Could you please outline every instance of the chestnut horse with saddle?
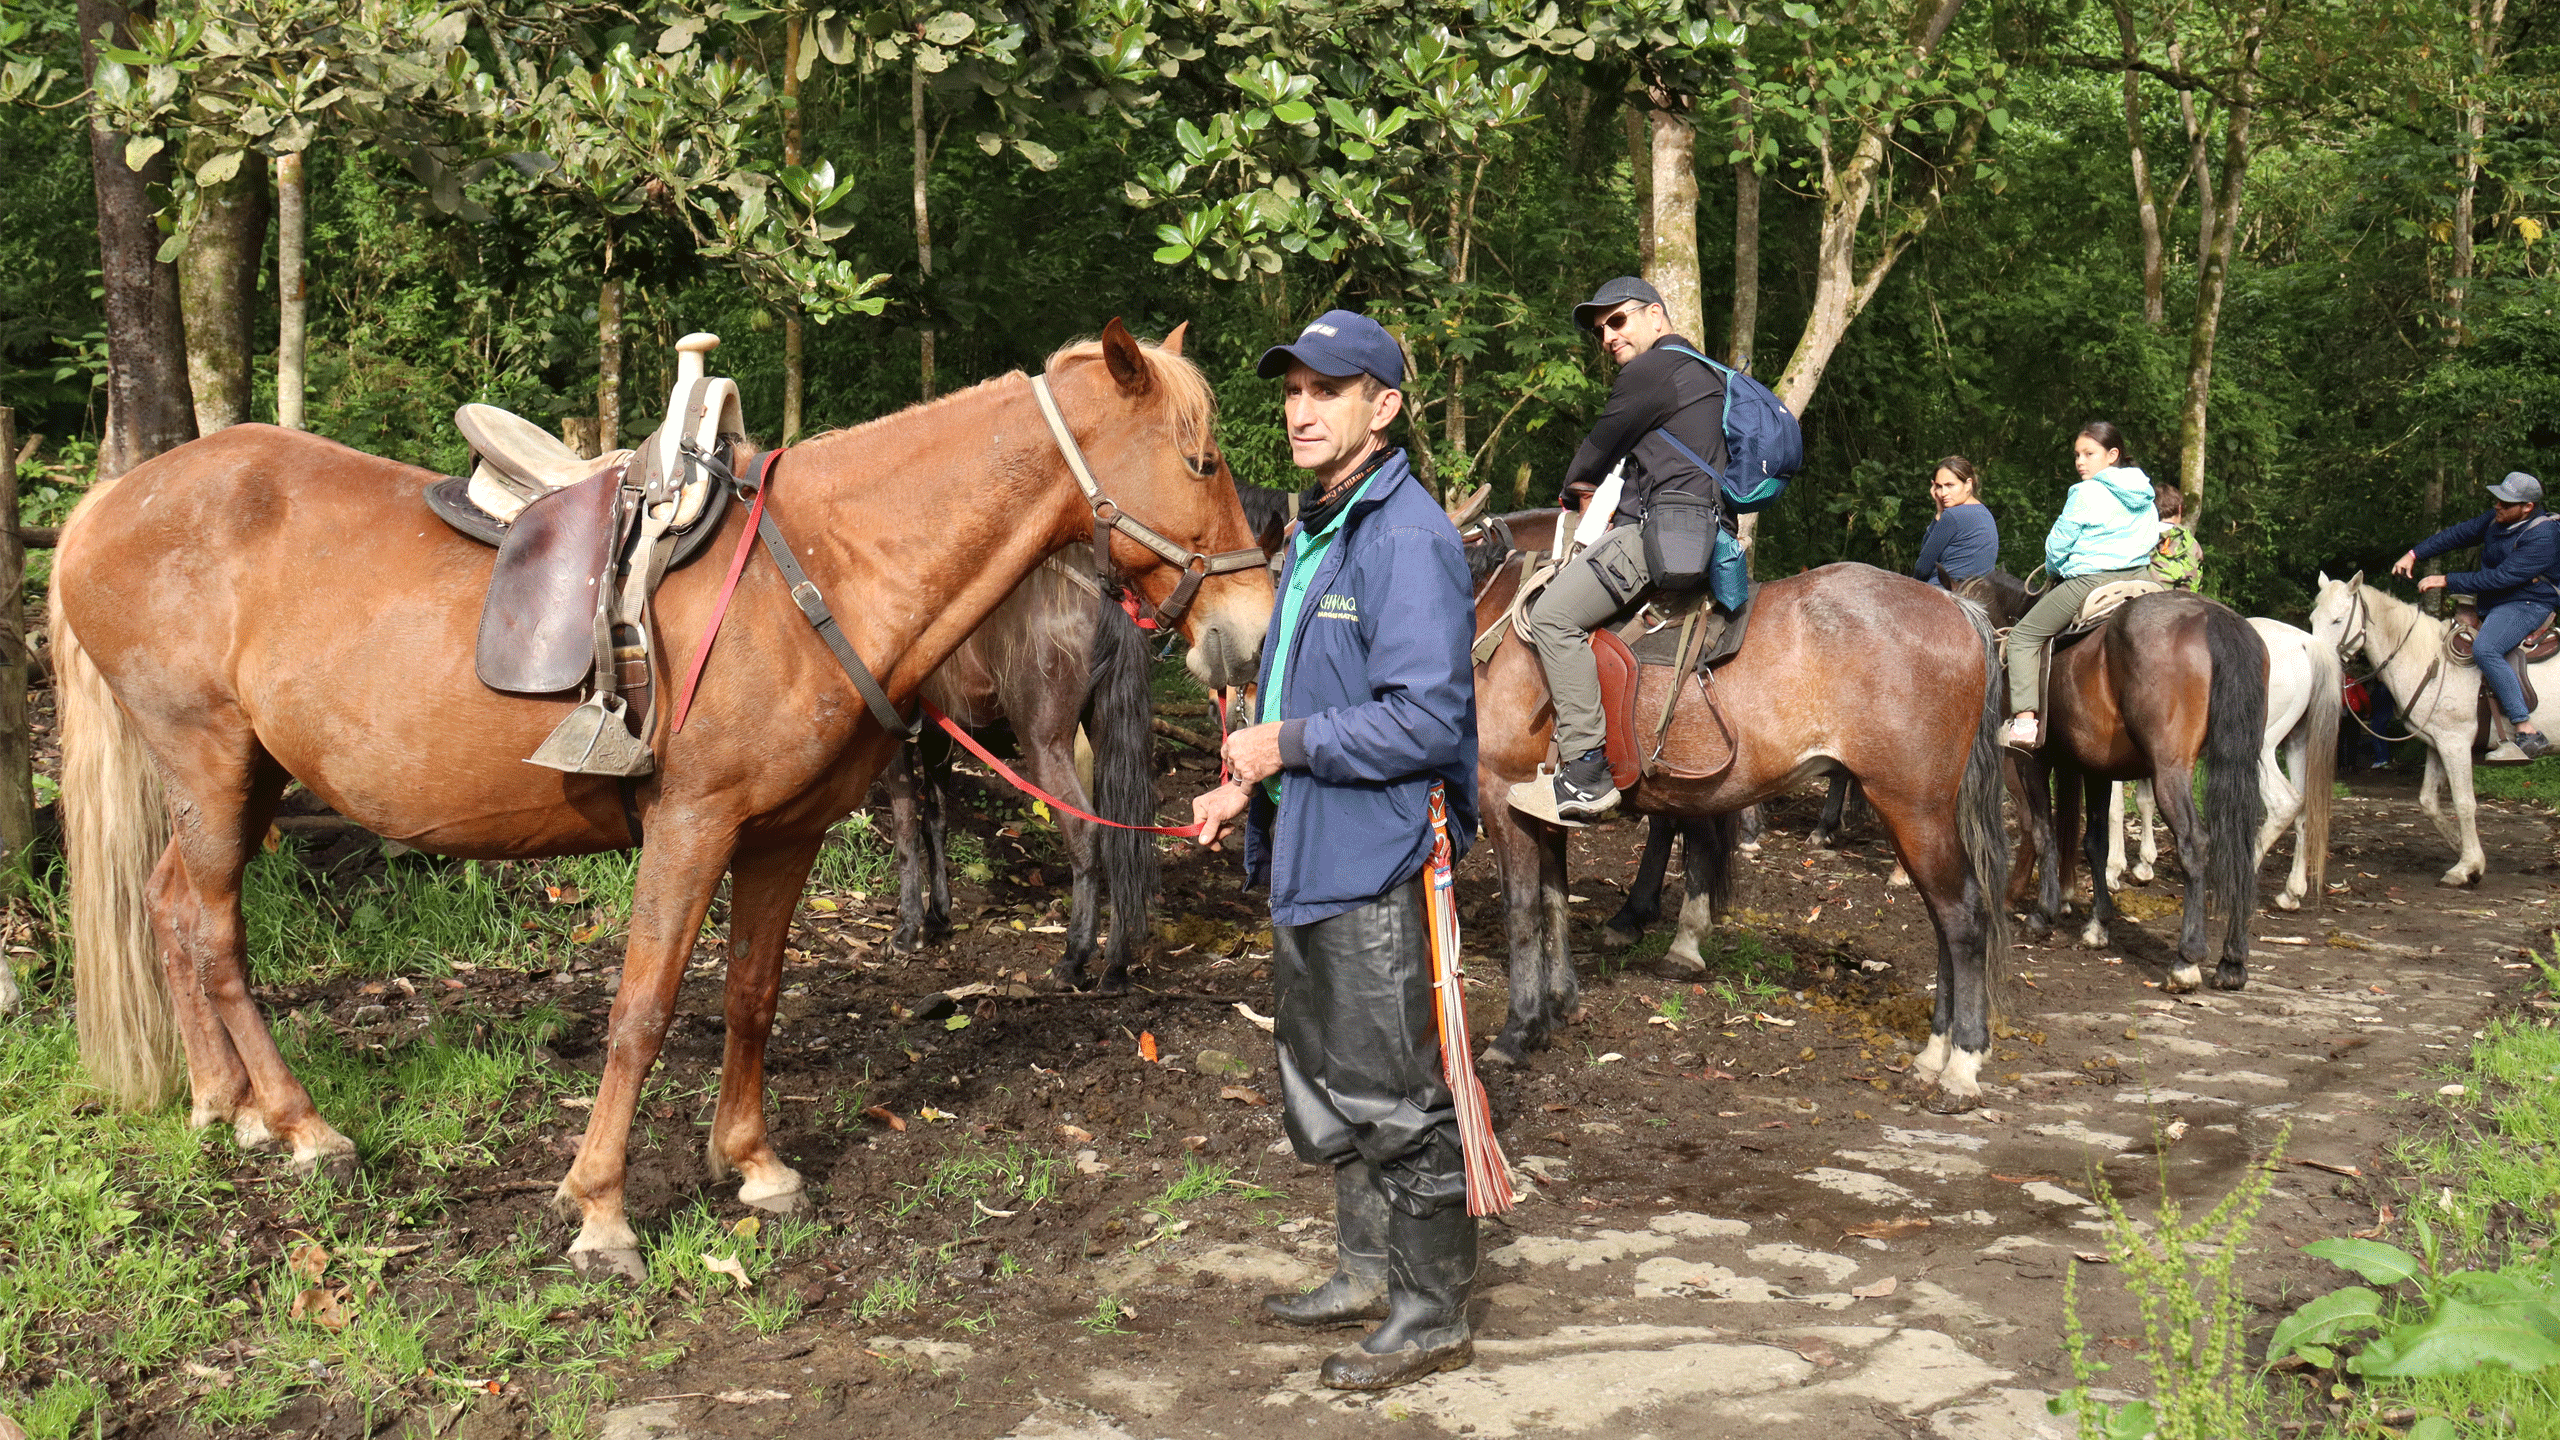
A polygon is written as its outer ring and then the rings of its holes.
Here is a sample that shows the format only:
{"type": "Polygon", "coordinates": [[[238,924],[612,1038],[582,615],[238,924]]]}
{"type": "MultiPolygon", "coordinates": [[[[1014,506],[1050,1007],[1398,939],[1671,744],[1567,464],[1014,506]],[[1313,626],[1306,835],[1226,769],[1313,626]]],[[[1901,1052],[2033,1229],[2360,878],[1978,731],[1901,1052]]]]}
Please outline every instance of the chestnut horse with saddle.
{"type": "MultiPolygon", "coordinates": [[[[1859,778],[1925,902],[1939,942],[1938,988],[1930,1043],[1911,1075],[1937,1113],[1968,1111],[1980,1102],[1978,1071],[1990,1045],[1993,971],[2005,952],[2007,851],[2001,820],[2000,677],[1991,629],[1978,608],[1922,583],[1860,564],[1836,564],[1761,586],[1750,600],[1739,650],[1710,671],[1682,652],[1674,665],[1642,664],[1622,711],[1636,723],[1635,762],[1639,771],[1619,778],[1629,810],[1662,817],[1726,817],[1835,767],[1859,778]]],[[[1485,1053],[1487,1063],[1519,1063],[1572,1014],[1579,992],[1570,954],[1564,828],[1497,805],[1485,821],[1500,866],[1509,929],[1511,1009],[1507,1026],[1485,1053]]],[[[1521,556],[1493,575],[1477,596],[1479,741],[1482,793],[1501,796],[1547,761],[1554,713],[1536,653],[1508,621],[1529,559],[1521,556]]],[[[1718,896],[1728,886],[1730,823],[1691,831],[1691,893],[1718,896]]]]}
{"type": "Polygon", "coordinates": [[[91,1075],[129,1104],[161,1099],[182,1045],[197,1126],[229,1121],[243,1146],[283,1146],[298,1170],[352,1171],[356,1147],[322,1117],[279,1053],[246,983],[241,876],[291,779],[370,831],[445,856],[518,859],[615,850],[643,838],[626,955],[592,1121],[555,1202],[582,1222],[569,1256],[585,1272],[643,1273],[623,1199],[628,1128],[717,885],[732,878],[725,1057],[707,1161],[715,1179],[738,1173],[744,1203],[788,1211],[803,1186],[767,1140],[762,1071],[791,917],[828,826],[857,806],[899,742],[920,685],[1044,558],[1081,539],[1148,604],[1178,609],[1193,668],[1211,685],[1250,680],[1273,596],[1211,431],[1213,395],[1173,337],[1146,347],[1113,320],[1100,339],[1057,351],[1038,378],[1015,373],[751,465],[736,436],[724,468],[757,481],[762,516],[787,543],[757,554],[744,505],[729,506],[710,550],[732,562],[668,572],[648,610],[671,651],[690,659],[728,605],[682,728],[661,705],[645,733],[654,773],[628,780],[525,763],[578,699],[499,694],[475,678],[474,638],[493,554],[436,521],[421,495],[436,475],[297,432],[242,425],[167,452],[92,494],[63,531],[53,589],[80,1026],[91,1075]]]}

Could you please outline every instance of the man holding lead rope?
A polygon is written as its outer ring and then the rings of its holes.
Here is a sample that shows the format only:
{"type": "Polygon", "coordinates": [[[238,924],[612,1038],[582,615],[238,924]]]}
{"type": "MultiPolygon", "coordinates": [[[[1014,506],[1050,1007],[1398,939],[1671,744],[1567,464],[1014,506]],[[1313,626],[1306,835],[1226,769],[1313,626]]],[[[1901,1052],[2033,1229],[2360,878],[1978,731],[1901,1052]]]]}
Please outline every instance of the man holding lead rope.
{"type": "Polygon", "coordinates": [[[1300,1160],[1334,1167],[1338,1232],[1337,1272],[1304,1295],[1267,1297],[1264,1310],[1281,1323],[1313,1327],[1381,1320],[1366,1340],[1326,1359],[1320,1377],[1331,1388],[1382,1390],[1469,1363],[1473,1353],[1466,1306],[1477,1267],[1477,1214],[1507,1208],[1508,1193],[1465,1045],[1463,1009],[1452,1028],[1442,1007],[1457,1001],[1455,916],[1445,872],[1474,835],[1476,759],[1470,578],[1458,533],[1385,434],[1402,407],[1403,351],[1375,320],[1337,309],[1261,359],[1263,378],[1285,377],[1285,414],[1293,461],[1313,476],[1285,549],[1275,616],[1262,654],[1256,721],[1224,743],[1233,780],[1195,799],[1192,817],[1211,848],[1241,818],[1250,882],[1270,885],[1277,1044],[1287,1134],[1300,1160]]]}

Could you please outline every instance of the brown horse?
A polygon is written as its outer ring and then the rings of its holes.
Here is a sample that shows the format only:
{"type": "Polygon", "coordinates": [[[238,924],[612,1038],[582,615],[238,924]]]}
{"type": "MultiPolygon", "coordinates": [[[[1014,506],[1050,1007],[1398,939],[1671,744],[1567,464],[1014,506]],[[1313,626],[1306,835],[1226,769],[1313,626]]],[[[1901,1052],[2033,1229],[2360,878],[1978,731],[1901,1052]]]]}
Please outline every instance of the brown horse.
{"type": "MultiPolygon", "coordinates": [[[[1837,564],[1759,587],[1741,653],[1715,671],[1715,692],[1736,743],[1733,762],[1705,780],[1649,775],[1626,797],[1630,809],[1658,816],[1728,816],[1834,766],[1858,777],[1927,906],[1939,940],[1937,1005],[1929,1048],[1911,1075],[1940,1114],[1979,1104],[1978,1068],[1989,1047],[1992,968],[2004,951],[2007,854],[2001,821],[2000,696],[1992,632],[1978,608],[1918,582],[1861,565],[1837,564]]],[[[1568,946],[1564,832],[1499,803],[1512,783],[1530,778],[1548,752],[1553,710],[1535,653],[1515,635],[1509,635],[1477,673],[1481,786],[1504,887],[1511,952],[1511,1014],[1486,1059],[1516,1064],[1568,1017],[1579,995],[1568,946]]],[[[1715,747],[1716,723],[1693,687],[1677,711],[1663,756],[1672,763],[1715,747]]],[[[1503,620],[1520,575],[1516,565],[1477,598],[1478,631],[1503,620]]],[[[1644,717],[1659,715],[1672,672],[1646,666],[1635,710],[1644,717]]],[[[1691,886],[1713,895],[1727,877],[1724,855],[1710,853],[1703,877],[1693,845],[1691,886]]]]}
{"type": "MultiPolygon", "coordinates": [[[[2093,880],[2091,912],[2081,940],[2092,949],[2107,945],[2106,924],[2116,913],[2105,879],[2107,838],[2122,825],[2109,796],[2111,782],[2149,780],[2189,878],[2177,963],[2162,982],[2168,992],[2192,991],[2202,985],[2201,964],[2208,951],[2208,897],[2218,893],[2224,908],[2224,933],[2213,985],[2235,991],[2245,987],[2264,807],[2258,774],[2267,705],[2269,658],[2265,643],[2250,625],[2225,606],[2185,590],[2138,595],[2108,616],[2095,632],[2051,657],[2043,747],[2015,758],[2027,804],[2011,904],[2020,901],[2039,857],[2046,861],[2030,924],[2041,935],[2063,914],[2073,861],[2056,837],[2079,828],[2093,880]],[[2205,807],[2197,811],[2192,780],[2199,760],[2206,768],[2205,807]]],[[[2034,601],[2015,577],[1995,571],[1957,583],[1958,592],[1983,602],[1997,623],[2014,624],[2034,601]]]]}
{"type": "MultiPolygon", "coordinates": [[[[53,591],[83,1053],[96,1079],[133,1104],[165,1094],[175,1040],[183,1040],[197,1126],[230,1120],[241,1144],[287,1146],[297,1169],[352,1170],[355,1155],[286,1067],[246,987],[240,879],[290,778],[373,832],[446,856],[525,859],[630,846],[617,783],[524,764],[571,703],[497,695],[474,678],[473,637],[493,554],[436,522],[420,497],[432,474],[296,432],[242,425],[159,456],[88,499],[63,534],[53,591]]],[[[716,886],[732,876],[726,1051],[708,1158],[714,1179],[739,1172],[746,1204],[789,1210],[802,1188],[766,1137],[762,1067],[790,918],[828,826],[856,806],[896,747],[762,553],[750,558],[685,729],[653,736],[660,767],[636,795],[646,837],[593,1121],[555,1202],[582,1223],[569,1255],[583,1271],[642,1272],[623,1194],[628,1128],[716,886]]],[[[1095,514],[1018,372],[904,413],[794,447],[773,465],[768,508],[853,645],[900,706],[1044,556],[1095,534],[1095,514]]],[[[1251,545],[1211,433],[1213,396],[1174,338],[1143,347],[1115,319],[1101,338],[1053,354],[1045,371],[1078,447],[1124,514],[1203,552],[1251,545]]],[[[1194,668],[1213,684],[1250,675],[1272,599],[1264,570],[1207,577],[1183,620],[1194,668]]],[[[722,568],[708,564],[671,574],[655,601],[660,632],[687,658],[711,619],[722,568]]],[[[1114,531],[1110,559],[1147,600],[1166,601],[1184,574],[1114,531]]],[[[744,507],[732,507],[719,555],[739,543],[744,507]]]]}

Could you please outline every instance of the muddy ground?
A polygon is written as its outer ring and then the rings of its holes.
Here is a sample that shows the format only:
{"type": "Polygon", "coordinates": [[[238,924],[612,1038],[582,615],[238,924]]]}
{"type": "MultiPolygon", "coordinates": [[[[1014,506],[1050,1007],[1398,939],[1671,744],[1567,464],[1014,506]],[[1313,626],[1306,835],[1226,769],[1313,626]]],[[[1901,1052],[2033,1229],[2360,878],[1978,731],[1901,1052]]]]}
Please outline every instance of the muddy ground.
{"type": "MultiPolygon", "coordinates": [[[[2132,894],[2111,950],[2019,943],[1985,1109],[1957,1119],[1916,1111],[1895,1080],[1924,1035],[1934,942],[1917,899],[1884,883],[1891,862],[1872,823],[1837,853],[1807,847],[1815,796],[1782,804],[1765,848],[1743,865],[1738,915],[1707,984],[1673,983],[1599,950],[1643,837],[1625,822],[1576,838],[1573,888],[1586,1006],[1582,1019],[1525,1070],[1487,1074],[1499,1129],[1527,1198],[1486,1234],[1475,1367],[1377,1398],[1316,1389],[1315,1364],[1358,1332],[1292,1333],[1255,1320],[1256,1297],[1320,1277],[1330,1265],[1330,1184],[1281,1143],[1269,1038],[1235,1007],[1270,1010],[1267,918],[1224,857],[1170,853],[1159,933],[1135,994],[1108,999],[1037,992],[1057,943],[1055,843],[991,794],[967,821],[987,843],[987,881],[955,879],[961,934],[914,961],[887,953],[895,894],[834,894],[835,914],[803,913],[772,1057],[777,1144],[809,1179],[825,1234],[765,1285],[809,1307],[780,1334],[667,1316],[653,1338],[683,1347],[665,1369],[619,1368],[608,1437],[1331,1437],[1406,1418],[1432,1434],[1940,1436],[1992,1440],[2068,1434],[2042,1401],[2072,1382],[2060,1351],[2065,1267],[2103,1247],[2097,1176],[2139,1217],[2168,1189],[2209,1204],[2291,1127],[2290,1146],[2242,1266],[2256,1331],[2338,1277],[2294,1246],[2375,1226],[2394,1136],[2430,1124],[2439,1070],[2464,1060],[2469,1033],[2522,986],[2522,950],[2547,936],[2553,826],[2538,808],[2483,804],[2492,874],[2471,892],[2433,885],[2450,854],[2415,810],[2413,776],[2359,773],[2339,810],[2327,901],[2315,914],[2266,914],[2245,993],[2164,996],[2178,876],[2132,894]],[[955,1189],[947,1159],[1007,1154],[1050,1159],[1055,1193],[1036,1195],[1027,1163],[955,1189]],[[948,1017],[900,1018],[929,992],[978,981],[1005,989],[948,1017]],[[1210,1164],[1233,1167],[1219,1194],[1147,1211],[1171,1183],[1210,1164]],[[883,1277],[915,1277],[917,1307],[891,1315],[875,1304],[883,1277]]],[[[644,1230],[699,1196],[746,1216],[700,1158],[721,1041],[718,968],[707,946],[687,982],[662,1074],[685,1105],[657,1104],[635,1138],[631,1208],[644,1230]]],[[[591,1073],[619,956],[598,946],[593,962],[548,975],[463,975],[464,990],[272,992],[269,1009],[318,1004],[348,1030],[418,1028],[437,1004],[558,1005],[557,1063],[591,1073]]],[[[436,1222],[506,1235],[564,1169],[584,1116],[568,1108],[436,1222]]],[[[1504,1013],[1499,916],[1489,853],[1461,867],[1478,1047],[1504,1013]]],[[[378,1417],[412,1433],[484,1438],[536,1433],[522,1393],[455,1404],[425,1387],[378,1417]]],[[[2117,1385],[2143,1390],[2134,1307],[2108,1267],[2089,1266],[2078,1308],[2117,1385]]],[[[277,1429],[353,1435],[362,1423],[301,1406],[277,1429]]],[[[185,1426],[179,1391],[161,1414],[130,1433],[185,1426]]],[[[1178,768],[1167,799],[1208,781],[1178,768]]]]}

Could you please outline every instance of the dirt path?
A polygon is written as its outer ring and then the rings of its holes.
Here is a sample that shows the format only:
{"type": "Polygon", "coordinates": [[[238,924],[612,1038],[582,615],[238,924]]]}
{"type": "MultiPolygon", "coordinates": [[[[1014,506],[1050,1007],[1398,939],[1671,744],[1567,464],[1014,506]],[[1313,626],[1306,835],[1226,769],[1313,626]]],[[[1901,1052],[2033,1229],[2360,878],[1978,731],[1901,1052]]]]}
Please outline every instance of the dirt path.
{"type": "MultiPolygon", "coordinates": [[[[1816,854],[1799,838],[1810,809],[1790,812],[1741,885],[1747,921],[1793,957],[1790,989],[1722,995],[1596,964],[1591,949],[1642,836],[1621,824],[1577,843],[1587,1016],[1525,1073],[1494,1078],[1495,1103],[1529,1199],[1487,1238],[1475,1366],[1380,1397],[1344,1397],[1315,1387],[1316,1362],[1358,1333],[1294,1334],[1251,1319],[1256,1295],[1317,1279],[1329,1265],[1329,1182],[1286,1156],[1273,1109],[1218,1096],[1229,1087],[1275,1089],[1267,1036],[1203,1000],[1047,1001],[1045,1015],[984,1020],[916,1071],[953,1069],[946,1106],[1003,1134],[1086,1144],[1085,1169],[1042,1214],[990,1222],[962,1289],[988,1302],[984,1333],[859,1322],[852,1287],[900,1241],[860,1216],[926,1165],[932,1135],[882,1132],[846,1146],[814,1132],[795,1136],[846,1226],[813,1311],[779,1341],[702,1333],[673,1367],[626,1384],[607,1437],[873,1434],[1078,1440],[1365,1435],[1382,1419],[1422,1420],[1444,1435],[1690,1436],[1769,1426],[1835,1440],[1915,1436],[2007,1440],[2068,1434],[2043,1401],[2070,1381],[2059,1347],[2065,1266],[2103,1245],[2093,1175],[2143,1217],[2161,1190],[2210,1204],[2290,1125],[2290,1158],[2372,1173],[2392,1136],[2422,1121],[2441,1079],[2549,927],[2552,824],[2528,807],[2483,805],[2494,873],[2473,892],[2435,889],[2443,858],[2403,778],[2358,779],[2358,798],[2341,802],[2328,905],[2312,916],[2265,915],[2247,992],[2171,998],[2156,990],[2170,917],[2122,927],[2107,952],[2044,944],[2014,951],[2009,1014],[1982,1112],[1953,1120],[1916,1112],[1890,1084],[1925,1015],[1927,927],[1909,893],[1886,890],[1881,845],[1816,854]],[[1221,1158],[1278,1199],[1203,1205],[1180,1230],[1134,1208],[1193,1152],[1221,1158]],[[1166,1060],[1147,1067],[1115,1039],[1143,1025],[1166,1060]],[[1252,1075],[1200,1074],[1204,1048],[1240,1057],[1252,1075]],[[988,1280],[994,1251],[1026,1258],[1031,1274],[988,1280]],[[1135,1310],[1114,1329],[1091,1322],[1103,1294],[1135,1310]],[[1683,996],[1680,1024],[1648,1024],[1671,995],[1683,996]]],[[[2242,1267],[2257,1327],[2335,1279],[2292,1247],[2374,1224],[2368,1180],[2293,1162],[2279,1173],[2242,1267]]],[[[1233,958],[1211,943],[1162,967],[1156,982],[1253,998],[1251,929],[1238,926],[1233,958]]],[[[2089,1268],[2079,1308],[2102,1356],[2129,1362],[2138,1317],[2111,1270],[2089,1268]]],[[[1212,915],[1234,904],[1225,874],[1186,860],[1173,877],[1212,915]]],[[[1466,867],[1472,949],[1492,943],[1489,869],[1466,867]]],[[[830,1084],[824,1050],[781,1057],[778,1091],[830,1084]]],[[[1498,971],[1478,960],[1477,1025],[1489,1031],[1501,1011],[1498,971]]],[[[2129,903],[2155,915],[2180,893],[2173,874],[2129,903]]],[[[2123,1363],[2109,1379],[2142,1390],[2140,1365],[2123,1363]]],[[[894,1083],[872,1098],[906,1108],[894,1083]]]]}

